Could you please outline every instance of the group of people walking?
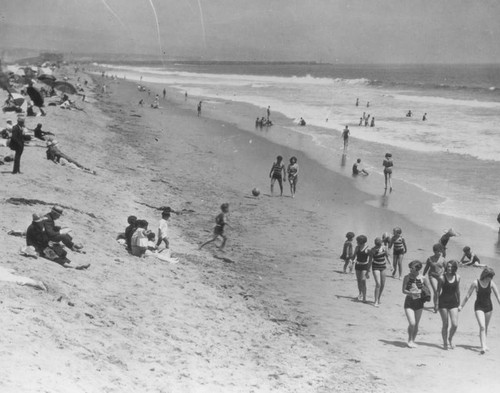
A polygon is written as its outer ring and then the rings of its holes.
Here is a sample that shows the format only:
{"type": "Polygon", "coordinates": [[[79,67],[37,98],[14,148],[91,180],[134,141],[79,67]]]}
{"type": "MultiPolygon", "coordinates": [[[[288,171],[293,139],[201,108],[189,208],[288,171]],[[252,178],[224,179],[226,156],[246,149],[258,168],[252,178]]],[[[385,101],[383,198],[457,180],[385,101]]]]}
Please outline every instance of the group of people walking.
{"type": "MultiPolygon", "coordinates": [[[[446,246],[450,238],[457,234],[450,228],[433,247],[433,253],[424,264],[416,259],[408,264],[410,272],[403,278],[402,291],[405,296],[404,309],[408,322],[408,347],[413,348],[417,347],[415,341],[418,333],[419,325],[425,303],[433,300],[432,311],[441,314],[443,349],[455,349],[454,337],[458,327],[458,314],[475,291],[477,295],[474,310],[479,327],[479,333],[482,355],[487,351],[486,338],[493,308],[491,298],[492,292],[500,305],[500,295],[496,286],[492,280],[495,274],[494,270],[478,263],[479,259],[475,260],[469,246],[465,248],[461,262],[454,260],[446,260],[446,246]],[[460,277],[457,272],[460,264],[484,267],[479,278],[472,283],[464,299],[460,302],[460,277]]],[[[366,281],[372,272],[375,283],[373,305],[379,308],[386,280],[386,270],[391,269],[393,278],[402,278],[403,257],[408,250],[400,227],[395,227],[391,238],[387,233],[374,239],[374,246],[369,248],[366,235],[355,236],[353,232],[347,232],[341,257],[344,262],[343,268],[344,274],[355,269],[358,291],[357,301],[367,302],[367,288],[366,281]],[[389,253],[392,248],[393,254],[392,267],[389,253]],[[356,239],[356,245],[352,242],[356,239]]]]}

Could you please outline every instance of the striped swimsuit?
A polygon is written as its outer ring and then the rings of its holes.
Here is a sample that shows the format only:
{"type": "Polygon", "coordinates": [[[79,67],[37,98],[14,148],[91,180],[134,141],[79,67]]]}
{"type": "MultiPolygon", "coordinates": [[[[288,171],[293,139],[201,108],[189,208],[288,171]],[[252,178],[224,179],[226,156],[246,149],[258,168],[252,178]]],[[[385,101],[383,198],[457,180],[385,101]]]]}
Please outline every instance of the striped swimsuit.
{"type": "Polygon", "coordinates": [[[387,253],[386,249],[382,246],[379,248],[373,248],[372,251],[372,258],[373,256],[372,265],[372,270],[385,270],[386,268],[386,259],[387,253]]]}

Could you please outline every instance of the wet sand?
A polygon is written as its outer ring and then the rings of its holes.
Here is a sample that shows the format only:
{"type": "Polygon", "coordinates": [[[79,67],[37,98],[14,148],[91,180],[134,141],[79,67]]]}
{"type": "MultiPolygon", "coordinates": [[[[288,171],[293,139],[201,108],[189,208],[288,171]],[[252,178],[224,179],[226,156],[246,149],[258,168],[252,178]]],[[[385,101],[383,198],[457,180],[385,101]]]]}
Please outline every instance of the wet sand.
{"type": "MultiPolygon", "coordinates": [[[[26,259],[16,254],[23,240],[5,234],[10,229],[27,227],[33,212],[48,210],[49,206],[18,206],[4,203],[3,236],[5,266],[48,284],[48,293],[1,282],[6,338],[1,374],[4,391],[193,391],[317,392],[336,391],[442,391],[445,387],[458,391],[473,391],[479,379],[483,387],[499,387],[493,376],[499,345],[497,313],[493,316],[489,340],[492,352],[480,357],[471,300],[462,314],[454,352],[440,349],[440,317],[426,310],[421,326],[419,349],[406,349],[406,327],[400,281],[389,278],[381,309],[353,301],[357,294],[354,276],[341,274],[340,254],[345,232],[365,233],[370,240],[397,225],[402,227],[410,249],[405,261],[429,255],[437,234],[413,223],[402,215],[365,203],[373,198],[355,188],[351,179],[339,175],[304,154],[242,130],[217,114],[217,105],[205,105],[200,119],[195,111],[199,96],[185,102],[181,94],[170,89],[159,110],[136,105],[141,96],[133,83],[106,80],[108,93],[96,95],[97,105],[84,104],[86,113],[52,108],[42,123],[57,134],[63,150],[97,172],[95,176],[45,161],[45,148],[29,146],[24,152],[21,176],[1,175],[11,186],[2,189],[2,199],[21,196],[69,206],[61,220],[74,229],[76,239],[85,243],[87,254],[71,254],[72,263],[91,262],[91,268],[84,272],[63,269],[47,261],[26,259]],[[147,219],[155,231],[160,212],[151,208],[168,205],[180,213],[171,219],[173,255],[181,261],[174,266],[153,258],[142,260],[129,256],[113,239],[123,230],[130,213],[147,219]],[[276,154],[298,157],[301,170],[296,199],[290,198],[287,184],[284,198],[269,196],[267,175],[276,154]],[[228,247],[224,254],[209,246],[200,252],[196,247],[209,238],[220,203],[229,202],[231,211],[228,247]],[[262,195],[255,199],[250,192],[257,185],[262,195]],[[27,384],[23,375],[32,373],[34,382],[27,384]],[[457,369],[461,370],[460,381],[455,378],[457,369]]],[[[462,293],[481,270],[463,269],[462,293]]],[[[239,105],[223,111],[238,119],[239,105]]],[[[372,297],[373,281],[369,282],[369,301],[372,297]]],[[[28,119],[28,128],[40,119],[28,119]]]]}

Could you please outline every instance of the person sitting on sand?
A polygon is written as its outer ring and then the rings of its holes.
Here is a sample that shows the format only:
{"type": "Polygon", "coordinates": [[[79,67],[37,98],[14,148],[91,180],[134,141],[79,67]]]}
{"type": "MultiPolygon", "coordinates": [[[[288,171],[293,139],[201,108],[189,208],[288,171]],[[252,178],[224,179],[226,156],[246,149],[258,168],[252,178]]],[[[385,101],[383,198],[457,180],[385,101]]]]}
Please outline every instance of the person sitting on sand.
{"type": "Polygon", "coordinates": [[[301,117],[298,124],[300,125],[298,126],[306,126],[306,121],[301,117]]]}
{"type": "Polygon", "coordinates": [[[48,135],[55,135],[51,132],[42,130],[42,124],[40,123],[38,123],[36,127],[33,130],[35,138],[37,138],[43,141],[45,141],[45,136],[48,135]]]}
{"type": "Polygon", "coordinates": [[[361,166],[361,160],[359,157],[356,162],[356,163],[353,164],[352,170],[352,174],[355,176],[360,175],[358,174],[364,175],[368,175],[368,172],[364,169],[361,166]]]}
{"type": "Polygon", "coordinates": [[[159,248],[163,241],[165,244],[165,248],[169,250],[168,229],[168,221],[170,217],[171,213],[171,210],[169,206],[162,211],[162,218],[160,219],[158,231],[158,237],[156,247],[159,248]]]}
{"type": "Polygon", "coordinates": [[[412,111],[410,110],[409,109],[406,115],[406,117],[412,117],[412,111]]]}
{"type": "Polygon", "coordinates": [[[352,232],[348,232],[346,235],[346,241],[344,242],[342,254],[341,253],[340,259],[344,261],[343,272],[347,274],[347,268],[349,268],[349,273],[352,273],[353,269],[354,249],[353,244],[353,240],[355,236],[356,235],[352,232]]]}
{"type": "Polygon", "coordinates": [[[375,125],[375,117],[372,117],[370,125],[370,127],[374,127],[375,125]]]}
{"type": "Polygon", "coordinates": [[[446,257],[446,253],[447,245],[451,237],[457,236],[457,233],[451,228],[443,234],[439,240],[439,242],[442,246],[443,247],[442,254],[445,259],[446,257]]]}
{"type": "Polygon", "coordinates": [[[404,304],[404,308],[408,323],[408,348],[417,348],[415,341],[417,334],[425,300],[422,295],[422,288],[425,286],[430,293],[429,283],[426,277],[420,274],[422,264],[419,260],[415,260],[409,263],[409,267],[410,273],[404,277],[402,288],[402,292],[406,295],[404,304]]]}
{"type": "Polygon", "coordinates": [[[433,291],[434,309],[435,314],[438,310],[438,288],[439,280],[440,276],[444,273],[445,260],[442,255],[442,244],[435,244],[433,247],[433,255],[428,258],[423,273],[424,277],[427,273],[433,291]]]}
{"type": "Polygon", "coordinates": [[[148,244],[149,240],[148,237],[149,231],[147,230],[148,226],[148,221],[140,219],[136,221],[137,227],[132,236],[131,241],[131,251],[132,255],[139,257],[145,256],[145,253],[148,248],[148,244]]]}
{"type": "Polygon", "coordinates": [[[227,221],[226,216],[229,212],[229,203],[224,203],[220,206],[221,212],[216,216],[215,221],[216,224],[213,230],[213,238],[202,244],[198,249],[202,249],[206,245],[214,241],[220,236],[223,240],[218,249],[223,250],[227,240],[227,238],[224,234],[224,229],[226,225],[231,228],[227,221]]]}
{"type": "Polygon", "coordinates": [[[67,247],[71,250],[77,252],[82,252],[83,245],[78,244],[74,243],[72,237],[67,233],[61,233],[61,227],[55,225],[55,221],[61,217],[63,213],[63,209],[58,205],[52,207],[51,211],[44,216],[44,227],[47,234],[49,240],[53,242],[61,242],[67,247]]]}
{"type": "Polygon", "coordinates": [[[480,259],[478,258],[476,254],[472,253],[471,249],[468,245],[463,248],[463,253],[464,253],[460,261],[462,265],[478,267],[486,267],[486,265],[480,263],[480,259]]]}
{"type": "Polygon", "coordinates": [[[369,255],[369,251],[367,243],[367,237],[364,235],[360,235],[356,237],[357,244],[354,252],[355,264],[354,268],[356,273],[357,284],[359,293],[356,300],[366,302],[366,294],[367,290],[366,281],[369,277],[370,266],[369,255]]]}
{"type": "MultiPolygon", "coordinates": [[[[33,214],[33,220],[26,232],[26,245],[34,248],[39,256],[50,260],[57,263],[66,268],[74,268],[69,266],[70,260],[66,257],[67,253],[61,245],[57,242],[50,241],[45,229],[44,223],[45,217],[40,214],[33,214]]],[[[75,269],[80,270],[87,269],[91,264],[86,264],[84,265],[76,266],[75,269]]]]}
{"type": "Polygon", "coordinates": [[[444,271],[439,280],[439,285],[437,293],[439,294],[438,303],[439,312],[442,319],[442,329],[443,347],[445,350],[450,349],[454,349],[453,338],[458,327],[458,308],[460,304],[460,277],[457,273],[458,267],[458,261],[452,260],[446,263],[444,271]],[[451,326],[448,331],[449,322],[451,322],[451,326]]]}
{"type": "Polygon", "coordinates": [[[132,237],[134,233],[137,228],[137,217],[133,215],[132,215],[128,217],[127,221],[129,225],[126,228],[124,232],[126,244],[126,248],[129,253],[131,253],[131,247],[132,237]]]}
{"type": "Polygon", "coordinates": [[[290,185],[290,189],[292,198],[294,198],[296,191],[296,187],[298,180],[299,166],[297,162],[297,158],[294,156],[290,158],[290,164],[289,164],[287,169],[288,177],[290,185]]]}
{"type": "Polygon", "coordinates": [[[271,179],[271,183],[270,187],[271,191],[271,195],[273,195],[274,189],[274,184],[277,180],[280,188],[280,194],[282,197],[283,191],[283,181],[287,182],[286,181],[286,172],[285,167],[282,161],[283,157],[279,155],[276,160],[273,164],[270,171],[269,176],[271,179]]]}
{"type": "Polygon", "coordinates": [[[491,319],[493,308],[491,298],[491,293],[492,291],[500,305],[500,297],[499,292],[495,284],[492,280],[495,274],[494,270],[486,266],[481,273],[480,278],[472,283],[467,294],[462,303],[457,310],[461,311],[474,291],[476,291],[477,295],[476,301],[474,307],[476,317],[479,327],[479,334],[481,346],[481,354],[485,354],[488,349],[486,341],[489,323],[491,319]]]}

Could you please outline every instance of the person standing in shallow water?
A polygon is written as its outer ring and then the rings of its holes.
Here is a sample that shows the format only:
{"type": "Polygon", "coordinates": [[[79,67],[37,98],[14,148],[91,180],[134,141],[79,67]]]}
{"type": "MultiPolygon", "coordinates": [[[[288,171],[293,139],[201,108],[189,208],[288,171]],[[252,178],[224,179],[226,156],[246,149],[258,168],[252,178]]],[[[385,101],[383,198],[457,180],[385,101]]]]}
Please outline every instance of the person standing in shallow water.
{"type": "Polygon", "coordinates": [[[393,168],[392,154],[390,153],[385,153],[385,158],[383,162],[384,171],[385,185],[385,190],[387,190],[387,186],[389,183],[390,191],[391,193],[392,191],[392,166],[393,168]]]}
{"type": "Polygon", "coordinates": [[[197,109],[197,113],[198,117],[201,116],[202,102],[201,100],[198,104],[197,109]]]}
{"type": "Polygon", "coordinates": [[[346,151],[348,147],[350,131],[348,128],[348,126],[346,125],[342,133],[343,143],[344,141],[343,147],[344,151],[346,151]]]}

